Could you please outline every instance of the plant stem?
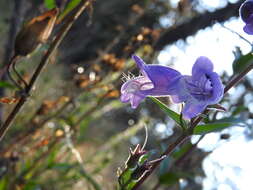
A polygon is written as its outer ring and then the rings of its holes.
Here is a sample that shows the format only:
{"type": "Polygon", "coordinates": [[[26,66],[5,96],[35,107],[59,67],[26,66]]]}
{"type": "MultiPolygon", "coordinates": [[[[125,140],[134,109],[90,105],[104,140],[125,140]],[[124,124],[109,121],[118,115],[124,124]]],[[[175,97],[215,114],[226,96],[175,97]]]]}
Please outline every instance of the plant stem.
{"type": "MultiPolygon", "coordinates": [[[[83,2],[79,4],[75,13],[68,19],[55,39],[52,43],[45,55],[42,58],[31,79],[28,85],[24,90],[27,95],[29,94],[40,74],[42,70],[47,64],[54,51],[56,50],[63,39],[72,26],[73,24],[85,9],[89,6],[90,6],[93,0],[89,0],[85,1],[83,0],[83,2]]],[[[16,116],[23,106],[28,96],[24,95],[23,94],[18,102],[3,124],[0,129],[0,142],[1,142],[6,133],[10,126],[10,125],[15,118],[16,116]]]]}

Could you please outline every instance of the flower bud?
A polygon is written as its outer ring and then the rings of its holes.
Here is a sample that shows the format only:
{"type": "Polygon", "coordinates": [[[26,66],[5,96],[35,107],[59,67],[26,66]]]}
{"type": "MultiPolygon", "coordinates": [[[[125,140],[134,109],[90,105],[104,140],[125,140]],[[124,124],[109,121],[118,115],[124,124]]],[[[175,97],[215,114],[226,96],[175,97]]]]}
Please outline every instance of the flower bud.
{"type": "Polygon", "coordinates": [[[130,153],[128,158],[126,162],[126,168],[133,169],[135,169],[139,163],[140,158],[147,153],[146,151],[142,150],[141,149],[140,145],[138,144],[134,150],[133,152],[130,148],[130,153]]]}
{"type": "Polygon", "coordinates": [[[20,32],[17,35],[15,41],[15,55],[18,55],[25,56],[33,52],[41,43],[45,43],[49,37],[53,29],[58,13],[58,8],[55,8],[51,10],[46,12],[41,15],[34,18],[24,25],[20,32]]]}
{"type": "Polygon", "coordinates": [[[253,17],[253,0],[248,0],[244,2],[241,6],[239,10],[239,13],[241,18],[245,23],[246,24],[243,28],[244,32],[246,32],[248,34],[253,35],[253,23],[252,25],[253,17]]]}

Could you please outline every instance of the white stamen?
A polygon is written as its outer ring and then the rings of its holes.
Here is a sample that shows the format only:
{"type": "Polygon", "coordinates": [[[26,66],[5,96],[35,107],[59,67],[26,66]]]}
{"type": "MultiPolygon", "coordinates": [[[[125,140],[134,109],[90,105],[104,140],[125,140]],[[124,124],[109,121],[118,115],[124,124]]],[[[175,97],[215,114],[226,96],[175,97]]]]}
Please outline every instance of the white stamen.
{"type": "Polygon", "coordinates": [[[128,70],[128,75],[129,79],[135,78],[135,75],[129,71],[128,70]]]}
{"type": "Polygon", "coordinates": [[[126,82],[136,77],[135,76],[135,75],[128,71],[128,73],[127,74],[123,73],[122,74],[121,80],[124,82],[126,82]]]}
{"type": "Polygon", "coordinates": [[[122,73],[122,75],[121,80],[125,83],[127,81],[128,77],[125,73],[122,73]]]}

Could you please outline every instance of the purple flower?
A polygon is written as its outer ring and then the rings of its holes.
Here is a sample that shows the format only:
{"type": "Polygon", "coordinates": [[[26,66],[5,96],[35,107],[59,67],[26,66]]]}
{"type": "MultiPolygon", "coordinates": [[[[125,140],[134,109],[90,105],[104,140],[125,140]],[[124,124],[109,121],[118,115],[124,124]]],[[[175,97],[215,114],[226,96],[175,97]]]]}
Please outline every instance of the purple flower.
{"type": "Polygon", "coordinates": [[[219,102],[223,96],[224,88],[220,79],[217,73],[213,72],[213,65],[211,61],[206,57],[199,57],[196,61],[192,69],[192,76],[182,75],[177,71],[168,67],[157,65],[146,65],[138,56],[133,56],[133,60],[134,59],[142,74],[142,76],[136,77],[129,80],[122,85],[121,90],[121,101],[125,103],[130,102],[132,107],[132,108],[136,108],[143,99],[147,96],[166,96],[170,95],[174,103],[180,103],[184,102],[185,104],[184,108],[182,112],[184,118],[190,119],[196,116],[203,111],[208,105],[215,104],[219,102]]]}
{"type": "Polygon", "coordinates": [[[132,108],[136,108],[143,99],[147,96],[166,96],[172,94],[169,92],[173,91],[174,85],[174,81],[178,80],[181,76],[181,74],[177,71],[168,67],[157,65],[146,65],[143,61],[142,59],[137,56],[133,55],[132,57],[135,61],[137,65],[140,70],[142,75],[134,78],[130,79],[122,85],[121,90],[121,101],[124,103],[130,102],[132,108]]]}
{"type": "Polygon", "coordinates": [[[196,116],[203,111],[208,105],[215,104],[219,102],[223,96],[224,91],[224,87],[221,82],[220,78],[216,72],[213,72],[213,64],[207,57],[203,57],[203,56],[198,58],[193,66],[192,71],[192,76],[182,76],[180,80],[177,81],[177,84],[173,84],[178,87],[174,93],[171,97],[172,97],[173,102],[177,103],[184,102],[185,105],[182,111],[184,118],[190,119],[196,116]]]}
{"type": "Polygon", "coordinates": [[[239,10],[240,16],[242,19],[246,24],[243,29],[247,34],[253,35],[253,0],[248,0],[244,2],[241,6],[239,10]]]}

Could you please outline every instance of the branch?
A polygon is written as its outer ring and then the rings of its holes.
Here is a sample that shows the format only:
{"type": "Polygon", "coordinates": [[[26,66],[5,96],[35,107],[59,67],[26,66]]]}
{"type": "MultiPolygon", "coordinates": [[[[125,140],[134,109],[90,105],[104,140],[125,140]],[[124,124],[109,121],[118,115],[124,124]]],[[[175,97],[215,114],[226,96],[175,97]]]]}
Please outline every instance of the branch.
{"type": "MultiPolygon", "coordinates": [[[[78,7],[77,6],[77,11],[72,15],[62,28],[62,29],[59,33],[56,38],[52,43],[45,55],[43,57],[40,63],[36,69],[27,87],[24,89],[26,94],[29,94],[32,88],[39,76],[42,70],[47,64],[54,51],[56,50],[63,39],[74,23],[84,10],[89,6],[90,6],[93,0],[89,0],[85,1],[83,0],[83,3],[80,3],[78,7]]],[[[16,105],[3,124],[0,129],[0,141],[1,141],[6,133],[6,132],[10,126],[10,125],[24,104],[27,98],[26,96],[21,96],[20,100],[19,101],[16,105]]]]}
{"type": "Polygon", "coordinates": [[[175,28],[169,28],[157,41],[155,45],[155,50],[162,50],[165,46],[174,42],[180,39],[185,39],[189,36],[193,35],[199,31],[200,30],[212,25],[216,22],[224,22],[230,18],[234,16],[238,17],[239,9],[240,5],[245,1],[241,0],[234,4],[228,3],[228,4],[225,8],[219,9],[213,12],[207,12],[203,14],[201,14],[182,24],[174,27],[175,28]]]}

